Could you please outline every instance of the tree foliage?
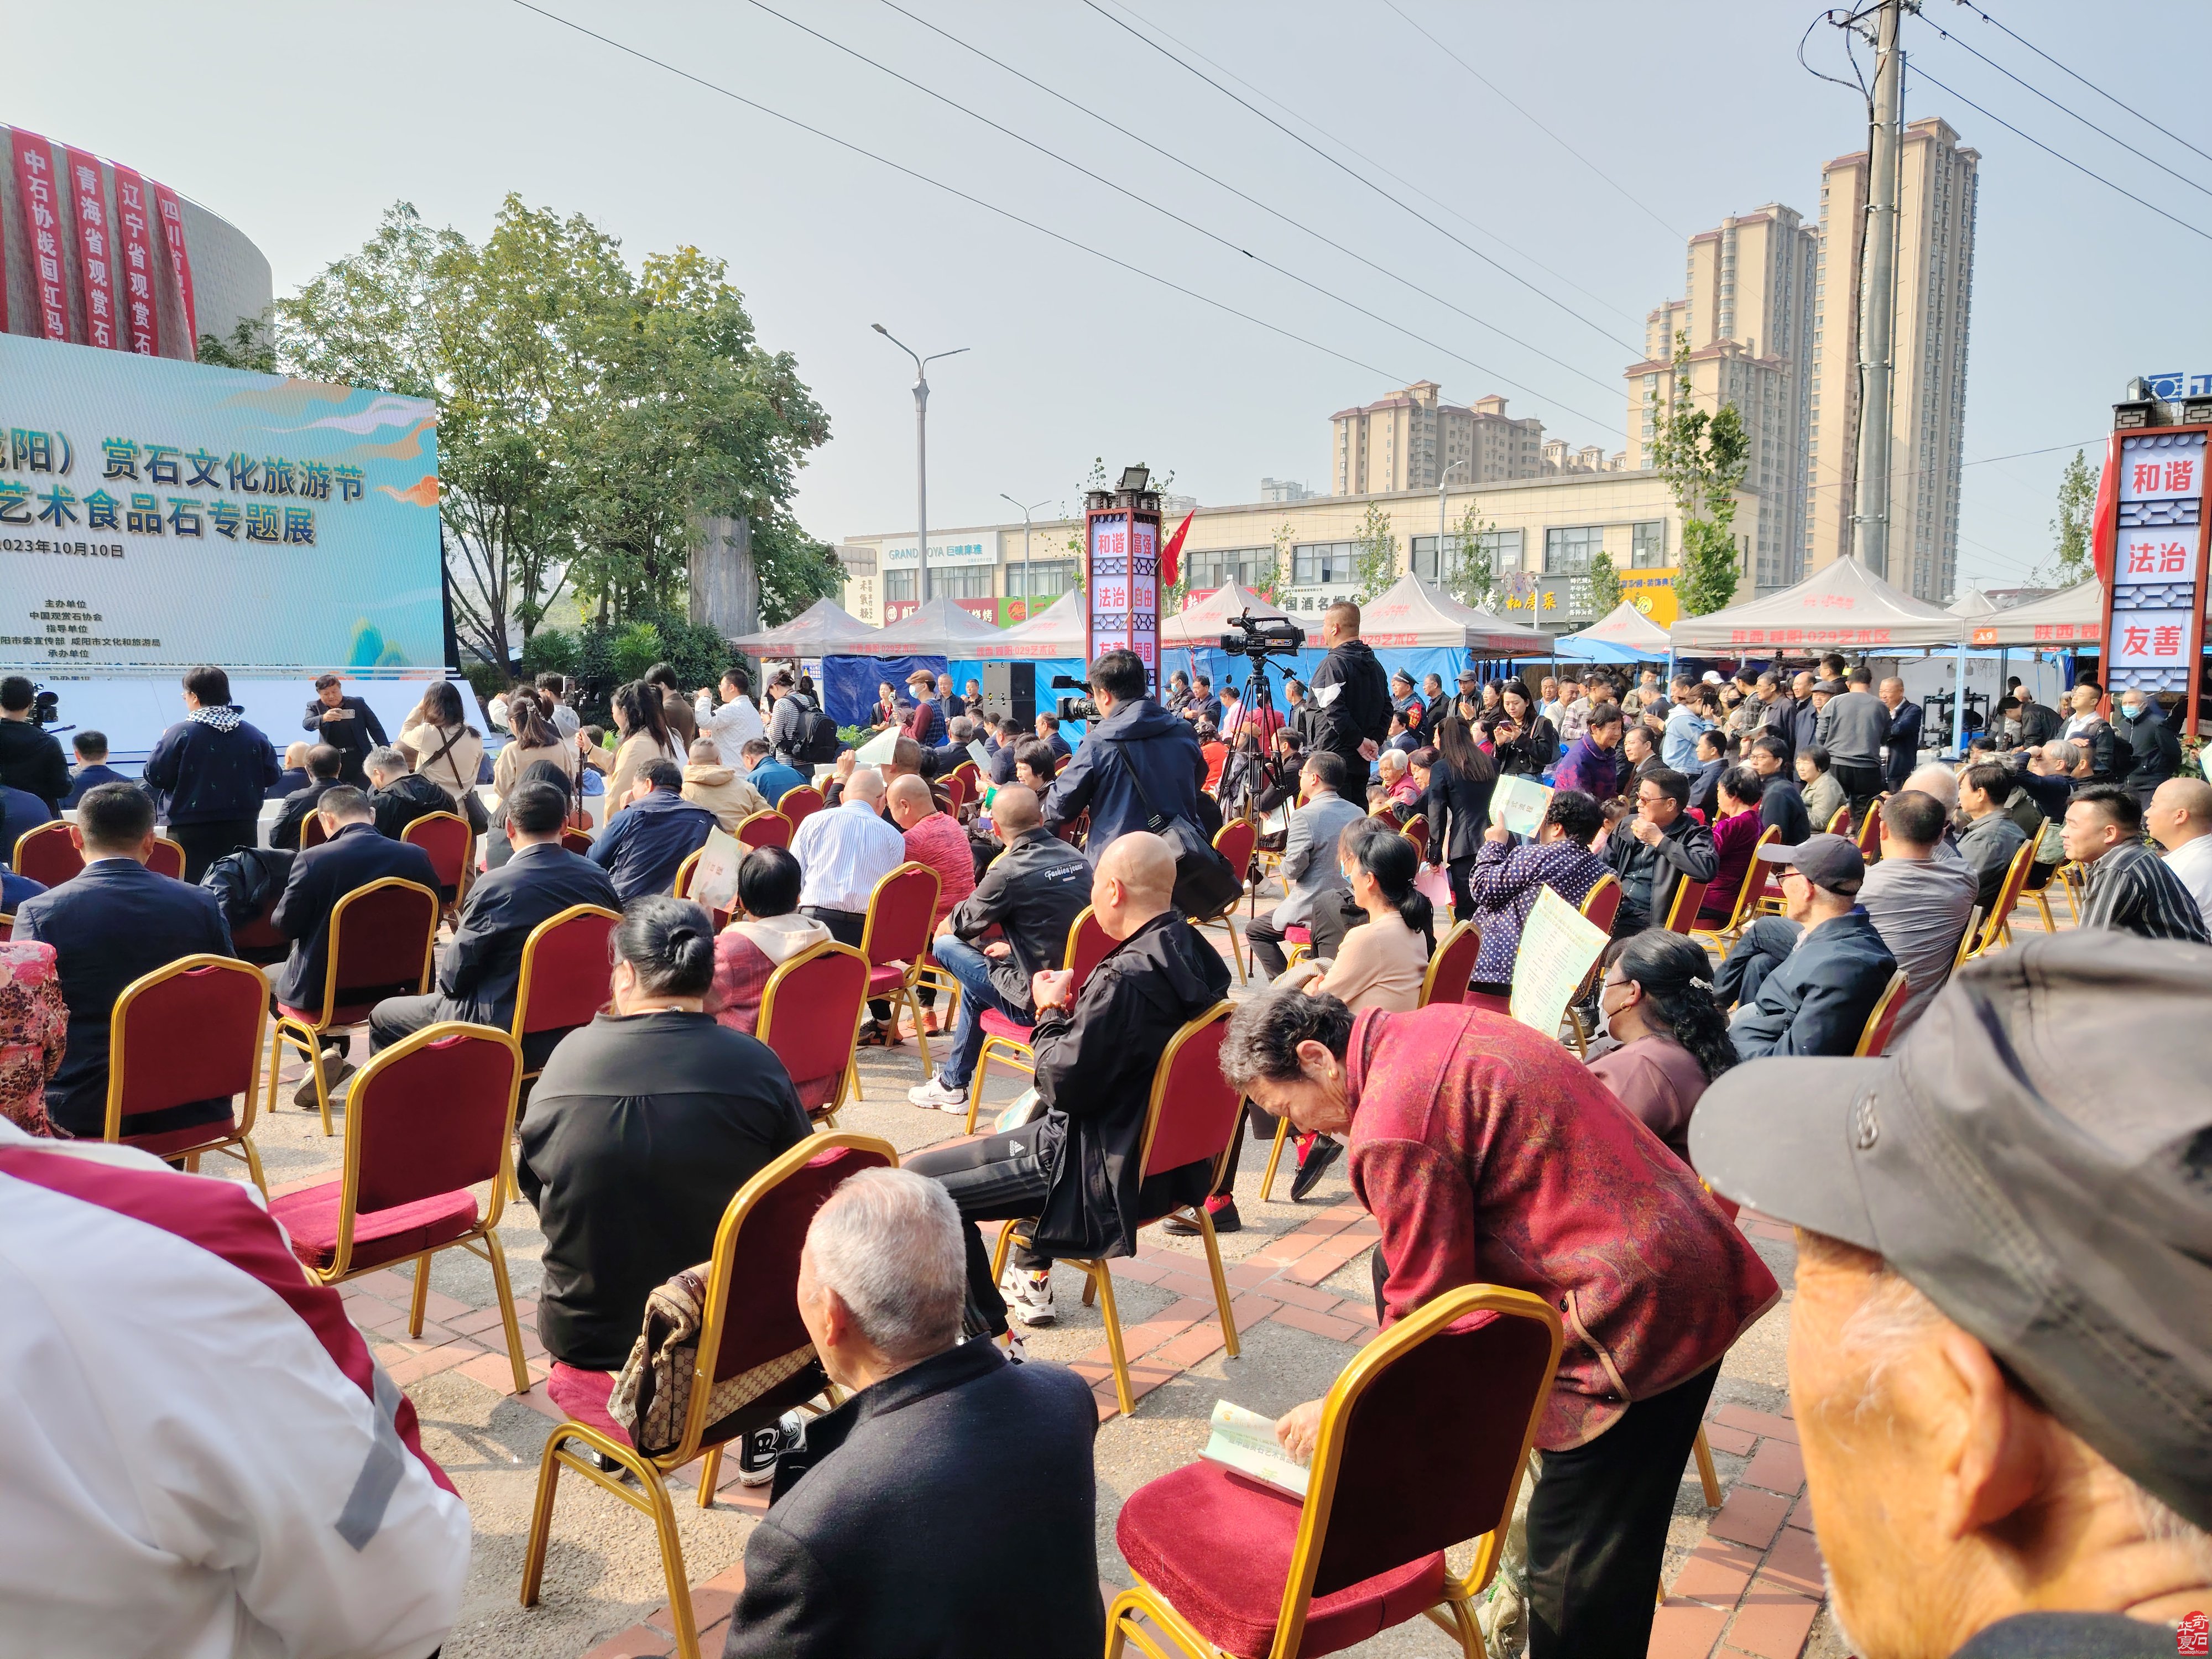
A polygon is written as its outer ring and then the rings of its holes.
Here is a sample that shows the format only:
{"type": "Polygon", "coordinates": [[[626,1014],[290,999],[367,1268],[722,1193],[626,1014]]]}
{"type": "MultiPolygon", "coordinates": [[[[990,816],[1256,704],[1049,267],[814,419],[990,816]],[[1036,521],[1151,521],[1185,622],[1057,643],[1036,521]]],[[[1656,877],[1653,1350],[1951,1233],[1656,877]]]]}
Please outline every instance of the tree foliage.
{"type": "Polygon", "coordinates": [[[2057,515],[2050,522],[2055,542],[2050,563],[2039,567],[2033,579],[2039,584],[2068,588],[2087,580],[2094,573],[2091,542],[2092,523],[2098,489],[2098,475],[2087,464],[2084,452],[2078,450],[2063,471],[2057,495],[2057,515]]]}
{"type": "Polygon", "coordinates": [[[1697,408],[1689,376],[1687,334],[1680,331],[1675,337],[1674,397],[1671,408],[1659,410],[1656,392],[1650,395],[1658,433],[1650,450],[1652,466],[1660,472],[1682,514],[1682,571],[1677,585],[1680,608],[1685,615],[1705,615],[1724,607],[1735,594],[1742,565],[1731,529],[1737,506],[1736,493],[1747,469],[1751,440],[1734,404],[1724,401],[1716,411],[1697,408]]]}
{"type": "Polygon", "coordinates": [[[1443,586],[1461,603],[1486,611],[1491,610],[1497,592],[1497,578],[1491,553],[1483,545],[1483,538],[1495,532],[1495,525],[1480,518],[1478,501],[1470,498],[1452,538],[1454,556],[1443,562],[1443,586]]]}
{"type": "Polygon", "coordinates": [[[1364,604],[1381,595],[1398,580],[1398,544],[1391,520],[1378,502],[1370,501],[1353,539],[1353,573],[1358,602],[1364,604]]]}
{"type": "Polygon", "coordinates": [[[680,613],[687,599],[688,559],[704,516],[747,518],[766,623],[778,622],[841,585],[843,574],[827,546],[805,535],[790,513],[799,465],[828,435],[828,422],[787,355],[765,352],[722,264],[686,246],[630,269],[617,240],[580,215],[563,218],[509,195],[481,247],[453,229],[432,230],[408,203],[395,204],[365,245],[276,307],[275,357],[288,372],[436,400],[442,526],[457,629],[471,652],[504,668],[514,633],[526,648],[565,594],[595,608],[599,623],[620,629],[680,613]]]}
{"type": "Polygon", "coordinates": [[[1619,574],[1610,555],[1601,550],[1592,556],[1588,573],[1590,603],[1595,614],[1601,617],[1608,614],[1620,604],[1623,592],[1619,574]]]}

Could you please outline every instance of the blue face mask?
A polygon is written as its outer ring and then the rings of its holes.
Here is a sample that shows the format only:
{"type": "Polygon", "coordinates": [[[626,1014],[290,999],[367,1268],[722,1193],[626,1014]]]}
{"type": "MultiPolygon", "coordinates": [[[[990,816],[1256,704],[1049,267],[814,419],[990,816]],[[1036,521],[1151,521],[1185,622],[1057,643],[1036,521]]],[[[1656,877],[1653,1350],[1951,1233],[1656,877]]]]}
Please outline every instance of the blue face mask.
{"type": "Polygon", "coordinates": [[[2123,704],[2120,709],[2123,717],[2131,721],[2138,718],[2144,711],[2144,705],[2130,706],[2123,704]]]}

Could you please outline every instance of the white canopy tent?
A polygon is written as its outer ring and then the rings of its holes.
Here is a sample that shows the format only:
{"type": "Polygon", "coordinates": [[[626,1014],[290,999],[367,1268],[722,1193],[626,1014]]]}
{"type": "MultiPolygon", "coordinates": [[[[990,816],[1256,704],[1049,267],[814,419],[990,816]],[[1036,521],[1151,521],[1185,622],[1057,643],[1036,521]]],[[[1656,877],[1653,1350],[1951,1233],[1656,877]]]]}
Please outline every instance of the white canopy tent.
{"type": "Polygon", "coordinates": [[[880,630],[853,617],[829,598],[823,598],[788,621],[757,633],[732,640],[734,645],[757,655],[783,658],[812,658],[848,647],[853,641],[873,638],[880,630]]]}
{"type": "Polygon", "coordinates": [[[1551,650],[1552,635],[1462,604],[1411,571],[1378,597],[1361,606],[1361,636],[1374,650],[1437,647],[1518,656],[1541,656],[1551,650]]]}
{"type": "Polygon", "coordinates": [[[1082,592],[1073,589],[1055,600],[1047,610],[1020,623],[996,631],[996,640],[981,642],[966,654],[979,659],[1084,659],[1088,649],[1087,617],[1082,592]]]}
{"type": "Polygon", "coordinates": [[[2094,578],[2059,592],[1973,620],[1970,641],[1975,647],[2065,648],[2077,645],[2100,643],[2104,603],[2103,584],[2094,578]]]}
{"type": "Polygon", "coordinates": [[[1248,612],[1255,618],[1285,618],[1288,613],[1249,590],[1233,583],[1220,588],[1176,615],[1162,618],[1158,641],[1163,649],[1204,649],[1216,647],[1230,617],[1248,612]]]}
{"type": "Polygon", "coordinates": [[[1966,619],[1977,619],[1996,614],[2001,608],[1978,588],[1970,587],[1947,608],[1950,614],[1966,619]]]}
{"type": "Polygon", "coordinates": [[[1770,655],[1780,650],[1814,654],[1833,648],[1881,653],[1899,647],[1962,646],[1971,624],[1962,617],[1897,589],[1852,556],[1835,561],[1789,589],[1708,614],[1679,619],[1668,631],[1674,651],[1681,654],[1770,655]]]}
{"type": "Polygon", "coordinates": [[[981,655],[980,647],[1000,641],[1004,631],[969,612],[948,598],[941,597],[927,602],[899,622],[878,629],[870,629],[860,638],[841,641],[836,648],[837,654],[891,657],[924,655],[969,659],[981,655]]]}
{"type": "Polygon", "coordinates": [[[1632,601],[1625,600],[1596,623],[1577,631],[1560,636],[1558,642],[1565,656],[1571,643],[1610,647],[1643,657],[1666,659],[1673,649],[1668,630],[1639,611],[1632,601]]]}

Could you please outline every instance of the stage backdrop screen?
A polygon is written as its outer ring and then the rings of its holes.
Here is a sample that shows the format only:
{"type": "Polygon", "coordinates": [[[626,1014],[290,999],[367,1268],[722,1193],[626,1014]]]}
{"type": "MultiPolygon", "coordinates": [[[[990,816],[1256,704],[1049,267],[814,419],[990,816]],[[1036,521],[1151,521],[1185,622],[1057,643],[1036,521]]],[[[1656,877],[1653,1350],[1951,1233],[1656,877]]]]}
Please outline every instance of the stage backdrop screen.
{"type": "Polygon", "coordinates": [[[340,668],[355,676],[437,670],[444,657],[434,405],[392,394],[0,334],[0,667],[45,674],[166,675],[202,661],[252,676],[340,668]]]}

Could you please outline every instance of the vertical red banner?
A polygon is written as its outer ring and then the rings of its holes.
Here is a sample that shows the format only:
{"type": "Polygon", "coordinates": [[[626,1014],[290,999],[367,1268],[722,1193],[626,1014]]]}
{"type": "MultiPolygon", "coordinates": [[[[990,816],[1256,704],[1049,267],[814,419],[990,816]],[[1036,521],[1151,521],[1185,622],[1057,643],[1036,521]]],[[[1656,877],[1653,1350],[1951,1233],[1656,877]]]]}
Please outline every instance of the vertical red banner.
{"type": "Polygon", "coordinates": [[[123,274],[123,309],[130,325],[131,349],[140,356],[160,356],[160,340],[156,273],[161,268],[154,251],[151,196],[143,179],[134,170],[118,164],[114,167],[116,198],[116,227],[123,246],[118,267],[123,274]]]}
{"type": "Polygon", "coordinates": [[[70,188],[70,214],[76,228],[86,325],[84,340],[94,347],[116,349],[124,348],[114,301],[112,236],[106,211],[105,187],[100,161],[89,153],[66,145],[64,149],[70,188]]]}
{"type": "Polygon", "coordinates": [[[155,182],[152,185],[165,241],[178,278],[190,347],[184,356],[195,357],[198,336],[192,278],[179,200],[172,189],[155,182]]]}
{"type": "Polygon", "coordinates": [[[25,221],[27,241],[32,254],[33,286],[40,307],[42,331],[49,340],[68,340],[68,298],[51,146],[44,138],[17,127],[13,133],[13,155],[18,194],[25,221]]]}

